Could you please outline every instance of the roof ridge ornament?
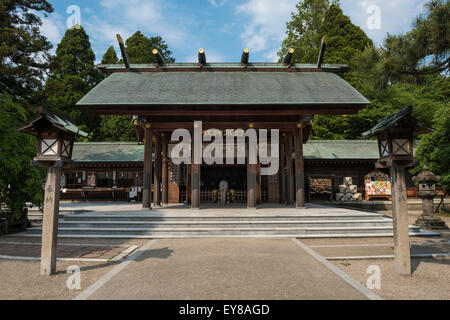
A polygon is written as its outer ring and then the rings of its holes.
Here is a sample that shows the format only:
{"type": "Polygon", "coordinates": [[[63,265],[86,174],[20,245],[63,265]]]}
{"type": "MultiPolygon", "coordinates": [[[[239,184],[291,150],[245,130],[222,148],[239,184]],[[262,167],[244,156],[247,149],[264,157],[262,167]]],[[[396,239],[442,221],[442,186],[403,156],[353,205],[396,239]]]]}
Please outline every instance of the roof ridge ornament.
{"type": "Polygon", "coordinates": [[[128,58],[126,51],[126,49],[122,38],[120,34],[116,34],[117,39],[119,44],[119,47],[121,51],[122,58],[124,62],[126,69],[129,69],[130,67],[129,61],[128,58]]]}
{"type": "Polygon", "coordinates": [[[205,52],[203,48],[200,48],[198,52],[198,63],[200,67],[202,67],[206,65],[207,63],[205,52]]]}
{"type": "Polygon", "coordinates": [[[293,55],[295,51],[293,48],[289,48],[288,52],[285,56],[283,60],[283,64],[290,67],[291,66],[291,62],[293,55]]]}
{"type": "Polygon", "coordinates": [[[155,65],[158,67],[165,64],[164,60],[161,54],[158,49],[157,50],[156,48],[152,50],[152,52],[154,56],[156,61],[155,65]]]}
{"type": "Polygon", "coordinates": [[[323,63],[324,55],[326,48],[327,44],[328,36],[325,34],[322,39],[321,46],[319,53],[317,65],[318,68],[321,68],[323,63]]]}
{"type": "Polygon", "coordinates": [[[247,67],[249,62],[249,50],[248,48],[244,48],[241,58],[241,64],[246,67],[247,67]]]}

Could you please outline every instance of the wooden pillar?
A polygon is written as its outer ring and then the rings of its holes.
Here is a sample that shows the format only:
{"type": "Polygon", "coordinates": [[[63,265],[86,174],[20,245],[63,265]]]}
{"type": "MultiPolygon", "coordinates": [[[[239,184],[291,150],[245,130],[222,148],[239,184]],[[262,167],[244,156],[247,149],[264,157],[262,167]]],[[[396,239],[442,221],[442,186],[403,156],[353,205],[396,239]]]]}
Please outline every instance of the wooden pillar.
{"type": "Polygon", "coordinates": [[[153,202],[155,206],[160,206],[161,204],[161,161],[162,163],[161,156],[161,139],[159,136],[155,136],[155,159],[154,182],[154,191],[153,189],[154,196],[154,200],[153,202]]]}
{"type": "Polygon", "coordinates": [[[186,204],[190,204],[191,202],[191,166],[190,164],[186,164],[186,184],[185,182],[186,190],[186,197],[185,202],[186,204]]]}
{"type": "Polygon", "coordinates": [[[247,164],[247,205],[249,209],[256,209],[256,204],[257,200],[256,189],[257,168],[257,164],[247,164]]]}
{"type": "Polygon", "coordinates": [[[47,179],[45,187],[44,212],[43,216],[42,239],[40,275],[53,275],[56,271],[56,258],[57,238],[58,230],[59,208],[60,188],[61,168],[53,167],[48,167],[47,172],[47,179]]]}
{"type": "Polygon", "coordinates": [[[286,203],[286,181],[285,162],[285,147],[283,142],[281,142],[280,145],[280,172],[280,191],[281,195],[280,200],[281,198],[281,203],[286,203]]]}
{"type": "Polygon", "coordinates": [[[145,127],[144,151],[144,157],[143,180],[143,186],[142,201],[142,205],[144,209],[151,209],[152,189],[152,135],[152,131],[150,127],[149,128],[145,127]]]}
{"type": "Polygon", "coordinates": [[[164,141],[162,149],[162,202],[163,204],[167,204],[169,203],[168,196],[168,169],[169,165],[168,152],[168,146],[167,141],[164,141]]]}
{"type": "Polygon", "coordinates": [[[390,170],[392,189],[392,206],[393,214],[394,236],[395,266],[397,273],[404,275],[411,275],[411,259],[410,254],[409,231],[407,200],[406,189],[406,171],[405,167],[392,166],[390,170]]]}
{"type": "Polygon", "coordinates": [[[304,170],[304,166],[303,143],[303,136],[302,127],[300,123],[295,130],[294,138],[295,142],[295,170],[296,192],[296,208],[305,208],[305,191],[304,176],[305,178],[304,170]]]}
{"type": "Polygon", "coordinates": [[[194,209],[200,209],[200,191],[201,193],[200,186],[200,164],[192,164],[191,167],[191,208],[194,209]]]}
{"type": "Polygon", "coordinates": [[[293,196],[294,188],[294,181],[292,163],[293,165],[292,152],[293,150],[292,145],[292,138],[290,134],[288,134],[285,138],[286,144],[285,142],[286,151],[285,149],[286,154],[286,158],[287,178],[287,188],[286,186],[287,192],[287,204],[290,205],[294,203],[294,194],[293,196]]]}

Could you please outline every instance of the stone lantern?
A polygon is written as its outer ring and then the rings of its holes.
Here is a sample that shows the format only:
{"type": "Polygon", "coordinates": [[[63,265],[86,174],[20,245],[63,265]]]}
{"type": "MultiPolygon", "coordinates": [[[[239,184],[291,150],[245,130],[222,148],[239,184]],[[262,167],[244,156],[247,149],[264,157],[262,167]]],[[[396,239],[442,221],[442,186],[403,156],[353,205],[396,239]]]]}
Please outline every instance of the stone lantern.
{"type": "Polygon", "coordinates": [[[406,188],[406,168],[415,166],[417,162],[413,155],[413,137],[431,130],[426,128],[412,116],[412,107],[408,107],[380,120],[376,126],[367,132],[363,133],[363,137],[377,136],[380,155],[380,158],[376,164],[376,168],[389,168],[391,177],[394,238],[395,265],[397,273],[404,275],[411,275],[411,261],[410,254],[408,214],[406,188]]]}
{"type": "Polygon", "coordinates": [[[47,167],[47,172],[45,188],[44,207],[42,234],[41,259],[41,264],[40,271],[41,275],[50,275],[55,273],[56,269],[56,250],[58,227],[61,168],[70,166],[74,141],[76,136],[88,137],[87,133],[80,130],[73,124],[48,111],[43,108],[39,108],[39,116],[28,124],[17,130],[37,137],[37,155],[32,161],[33,166],[47,167]]]}
{"type": "Polygon", "coordinates": [[[424,166],[422,170],[418,175],[411,179],[419,185],[419,190],[418,195],[422,200],[423,213],[417,220],[415,224],[426,229],[443,229],[447,228],[447,227],[444,221],[434,214],[433,198],[437,195],[436,188],[436,184],[440,179],[442,177],[436,175],[432,172],[428,170],[428,167],[424,166]]]}

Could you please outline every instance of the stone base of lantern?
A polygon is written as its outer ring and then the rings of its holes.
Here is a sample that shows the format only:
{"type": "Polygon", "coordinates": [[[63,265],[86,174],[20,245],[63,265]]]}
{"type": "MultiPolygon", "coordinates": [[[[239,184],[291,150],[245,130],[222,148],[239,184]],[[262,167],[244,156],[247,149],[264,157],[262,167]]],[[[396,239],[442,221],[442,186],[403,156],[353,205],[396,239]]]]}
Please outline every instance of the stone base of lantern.
{"type": "Polygon", "coordinates": [[[448,229],[447,225],[446,224],[441,218],[435,215],[422,215],[416,220],[415,225],[419,226],[424,229],[448,229]]]}

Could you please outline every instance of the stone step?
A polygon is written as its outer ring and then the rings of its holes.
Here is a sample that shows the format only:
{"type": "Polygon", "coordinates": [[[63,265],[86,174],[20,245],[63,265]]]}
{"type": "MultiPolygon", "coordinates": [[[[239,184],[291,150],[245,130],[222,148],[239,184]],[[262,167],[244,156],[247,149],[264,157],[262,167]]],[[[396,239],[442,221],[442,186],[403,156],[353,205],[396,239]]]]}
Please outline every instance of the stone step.
{"type": "Polygon", "coordinates": [[[269,227],[267,228],[312,227],[347,227],[356,226],[360,227],[381,226],[387,226],[392,228],[392,220],[388,219],[379,219],[375,220],[338,220],[294,221],[275,220],[259,221],[246,220],[234,221],[211,221],[207,220],[187,221],[154,221],[150,222],[144,221],[72,221],[59,220],[59,228],[113,228],[118,229],[127,228],[146,228],[157,229],[166,227],[176,230],[180,228],[238,228],[243,227],[250,228],[269,227]]]}
{"type": "Polygon", "coordinates": [[[61,217],[66,221],[78,221],[82,220],[83,222],[94,221],[127,221],[168,222],[172,221],[181,222],[186,222],[204,220],[217,222],[222,221],[272,221],[276,220],[291,221],[308,221],[331,220],[335,221],[339,220],[343,220],[347,221],[352,220],[374,220],[383,218],[382,214],[368,213],[358,213],[356,214],[330,214],[286,215],[251,214],[235,215],[218,215],[204,214],[194,215],[190,214],[176,215],[172,214],[168,215],[158,214],[153,215],[149,214],[141,215],[133,214],[115,214],[99,214],[91,215],[87,214],[79,215],[68,215],[61,217]]]}
{"type": "MultiPolygon", "coordinates": [[[[126,238],[132,238],[138,236],[147,236],[151,237],[155,236],[168,237],[186,237],[209,236],[250,236],[293,235],[297,236],[306,235],[327,235],[331,237],[335,234],[347,235],[356,234],[365,234],[369,235],[376,234],[385,234],[392,233],[392,226],[375,226],[371,227],[315,227],[293,228],[275,228],[261,227],[247,228],[243,227],[237,228],[179,228],[175,230],[172,228],[159,228],[155,229],[147,228],[124,228],[120,229],[114,228],[59,228],[59,236],[87,235],[98,236],[120,236],[126,238]]],[[[33,234],[40,235],[42,230],[41,226],[28,229],[26,233],[29,235],[33,234]]],[[[416,233],[421,231],[418,227],[410,227],[410,232],[416,233]]]]}

